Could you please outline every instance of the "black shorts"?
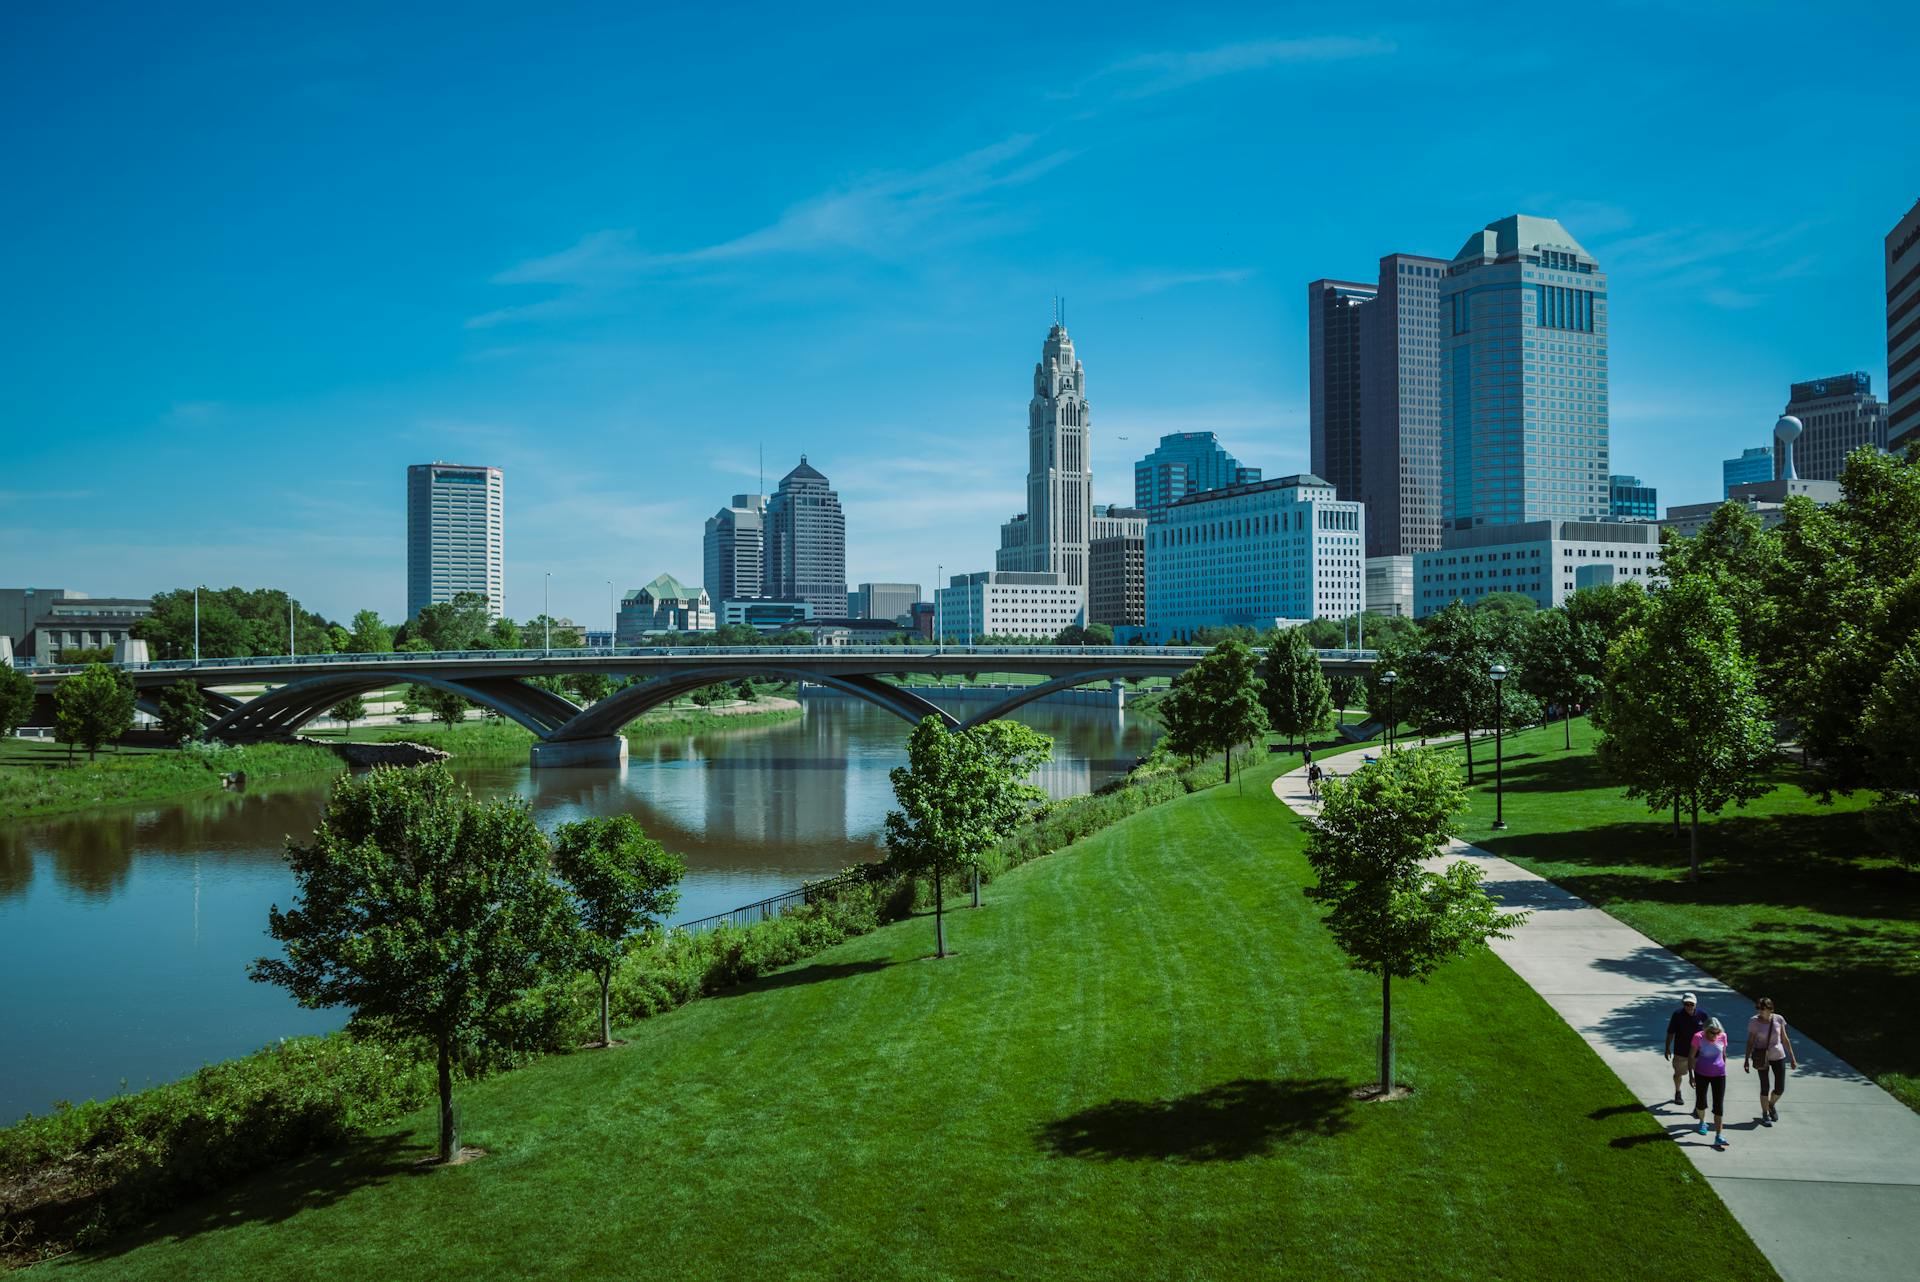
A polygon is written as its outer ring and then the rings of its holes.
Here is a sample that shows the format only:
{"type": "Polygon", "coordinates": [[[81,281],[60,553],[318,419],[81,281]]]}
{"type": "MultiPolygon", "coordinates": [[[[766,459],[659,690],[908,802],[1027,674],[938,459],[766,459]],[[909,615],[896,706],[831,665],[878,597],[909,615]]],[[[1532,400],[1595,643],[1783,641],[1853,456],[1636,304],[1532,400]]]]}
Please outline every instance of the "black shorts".
{"type": "Polygon", "coordinates": [[[1774,1061],[1764,1061],[1756,1067],[1760,1077],[1760,1092],[1764,1095],[1778,1095],[1784,1093],[1787,1064],[1785,1058],[1774,1061]],[[1770,1069],[1773,1082],[1770,1090],[1768,1083],[1770,1069]]]}
{"type": "Polygon", "coordinates": [[[1709,1094],[1712,1100],[1712,1112],[1716,1115],[1723,1114],[1726,1089],[1726,1079],[1724,1075],[1711,1077],[1702,1075],[1696,1075],[1696,1112],[1706,1112],[1709,1094]]]}

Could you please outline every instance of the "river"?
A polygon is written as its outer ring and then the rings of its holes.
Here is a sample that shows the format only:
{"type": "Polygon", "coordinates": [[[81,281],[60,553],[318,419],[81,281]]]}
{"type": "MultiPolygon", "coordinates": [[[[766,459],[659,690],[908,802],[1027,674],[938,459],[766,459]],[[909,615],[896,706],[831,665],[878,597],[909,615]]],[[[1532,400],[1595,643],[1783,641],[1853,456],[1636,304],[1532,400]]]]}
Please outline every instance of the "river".
{"type": "MultiPolygon", "coordinates": [[[[76,1101],[163,1082],[285,1036],[329,1031],[344,1022],[343,1011],[302,1011],[281,989],[247,980],[245,964],[274,947],[265,930],[268,906],[291,901],[292,883],[281,856],[286,836],[309,834],[325,798],[325,784],[308,781],[125,808],[108,813],[0,823],[0,1126],[66,1098],[76,1101]]],[[[803,719],[780,725],[635,744],[625,769],[529,769],[524,766],[474,766],[456,770],[479,793],[527,798],[542,828],[589,815],[629,813],[689,867],[674,920],[691,920],[753,901],[882,854],[880,831],[892,798],[887,771],[903,763],[907,724],[860,701],[808,699],[803,719]]],[[[1082,794],[1112,778],[1150,748],[1155,732],[1143,715],[1069,706],[1029,705],[1017,717],[1056,739],[1054,757],[1037,779],[1054,797],[1082,794]]]]}

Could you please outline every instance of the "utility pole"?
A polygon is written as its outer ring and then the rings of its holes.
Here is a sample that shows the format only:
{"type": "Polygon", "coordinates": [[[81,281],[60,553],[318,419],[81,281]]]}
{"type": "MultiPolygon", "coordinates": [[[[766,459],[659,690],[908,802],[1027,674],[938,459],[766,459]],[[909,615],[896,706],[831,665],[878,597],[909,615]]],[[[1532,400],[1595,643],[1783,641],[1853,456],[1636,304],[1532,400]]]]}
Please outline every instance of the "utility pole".
{"type": "Polygon", "coordinates": [[[293,600],[289,594],[289,658],[293,657],[296,653],[295,628],[295,609],[293,600]]]}
{"type": "Polygon", "coordinates": [[[551,572],[545,572],[543,583],[543,610],[544,650],[546,654],[550,655],[551,649],[550,586],[551,572]]]}

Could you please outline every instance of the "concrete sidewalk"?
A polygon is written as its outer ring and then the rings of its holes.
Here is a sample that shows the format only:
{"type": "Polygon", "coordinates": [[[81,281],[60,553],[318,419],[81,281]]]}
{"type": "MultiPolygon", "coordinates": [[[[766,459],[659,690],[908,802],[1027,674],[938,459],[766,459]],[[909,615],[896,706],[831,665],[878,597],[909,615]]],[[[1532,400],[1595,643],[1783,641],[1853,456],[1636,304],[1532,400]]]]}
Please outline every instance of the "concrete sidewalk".
{"type": "MultiPolygon", "coordinates": [[[[1791,1072],[1779,1109],[1782,1120],[1771,1129],[1759,1126],[1758,1078],[1731,1065],[1724,1126],[1731,1147],[1720,1153],[1693,1130],[1691,1091],[1684,1107],[1672,1105],[1671,1070],[1659,1053],[1669,1014],[1689,990],[1728,1030],[1730,1060],[1740,1059],[1753,1002],[1640,933],[1547,880],[1466,843],[1455,842],[1445,861],[1465,857],[1483,868],[1489,893],[1509,906],[1534,910],[1531,919],[1493,950],[1550,1004],[1664,1125],[1785,1279],[1859,1282],[1920,1277],[1920,1117],[1791,1024],[1796,1012],[1783,1010],[1801,1069],[1791,1072]]],[[[1314,812],[1302,769],[1274,780],[1274,794],[1302,815],[1314,812]]],[[[1360,767],[1367,749],[1324,758],[1321,766],[1343,775],[1360,767]]],[[[1887,1019],[1913,1019],[1914,1012],[1887,1010],[1887,1019]]]]}

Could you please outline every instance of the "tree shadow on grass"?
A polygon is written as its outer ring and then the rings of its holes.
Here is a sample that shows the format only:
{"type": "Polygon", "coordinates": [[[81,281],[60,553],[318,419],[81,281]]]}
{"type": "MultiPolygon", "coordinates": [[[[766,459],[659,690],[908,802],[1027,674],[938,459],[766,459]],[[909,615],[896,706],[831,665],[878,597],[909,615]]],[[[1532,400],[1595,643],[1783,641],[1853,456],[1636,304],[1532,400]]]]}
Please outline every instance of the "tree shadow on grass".
{"type": "Polygon", "coordinates": [[[894,964],[885,958],[848,962],[814,963],[763,976],[713,993],[716,998],[736,997],[880,971],[894,964]]]}
{"type": "Polygon", "coordinates": [[[433,1174],[438,1168],[418,1166],[420,1159],[431,1154],[430,1146],[420,1144],[409,1130],[394,1130],[241,1177],[239,1184],[155,1217],[100,1244],[80,1249],[79,1255],[102,1258],[124,1254],[151,1243],[181,1240],[205,1233],[253,1225],[275,1225],[306,1211],[332,1205],[360,1189],[401,1175],[433,1174]]]}
{"type": "Polygon", "coordinates": [[[1351,1085],[1330,1079],[1266,1080],[1242,1078],[1171,1100],[1114,1100],[1039,1126],[1035,1142],[1049,1156],[1102,1161],[1154,1160],[1181,1163],[1236,1161],[1264,1155],[1280,1145],[1318,1137],[1332,1137],[1350,1128],[1351,1085]]]}

